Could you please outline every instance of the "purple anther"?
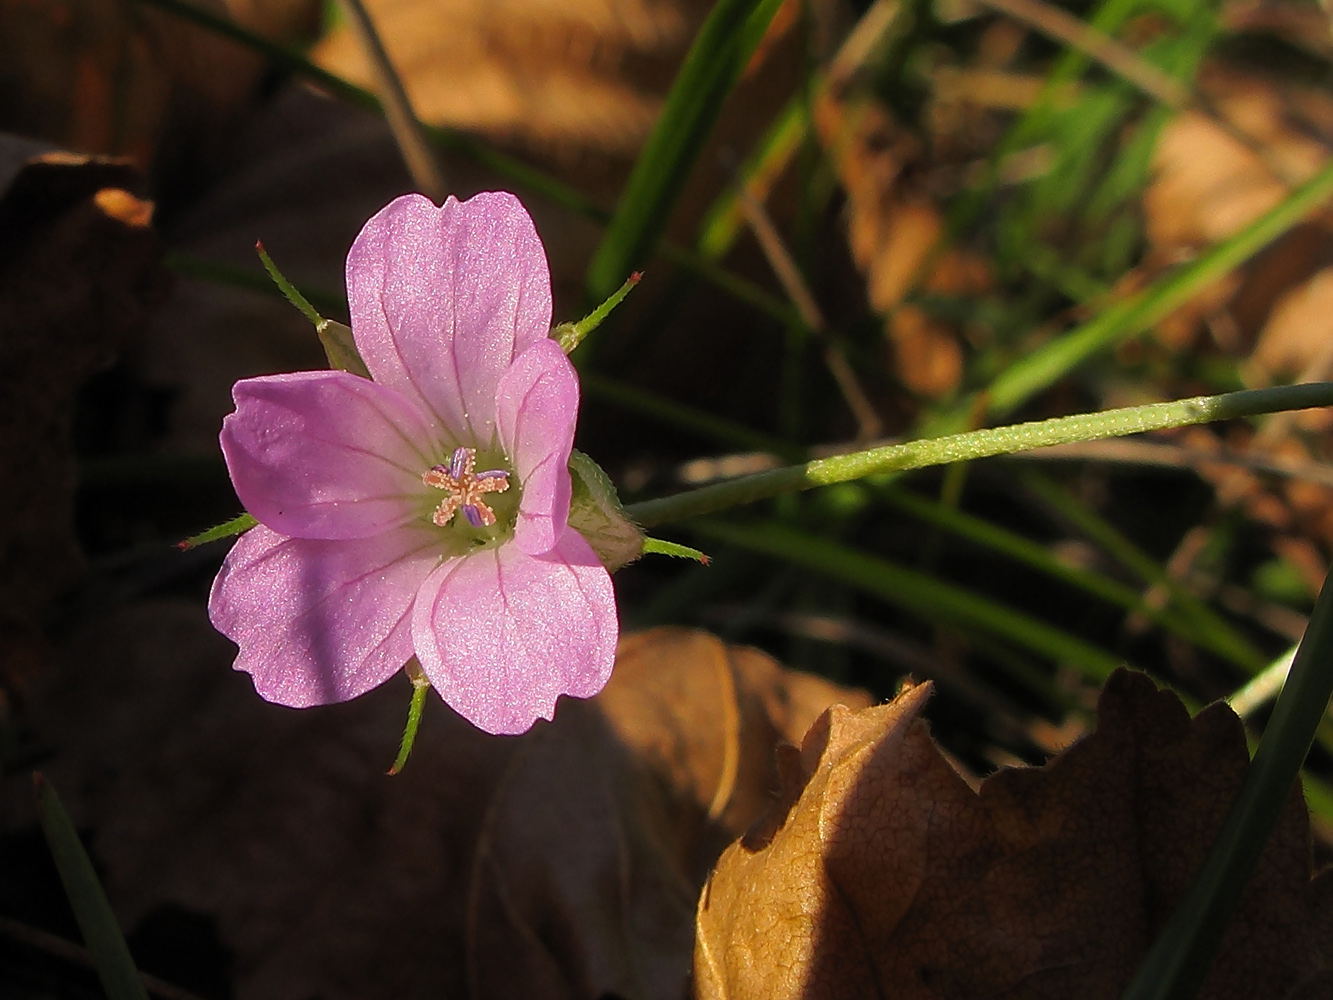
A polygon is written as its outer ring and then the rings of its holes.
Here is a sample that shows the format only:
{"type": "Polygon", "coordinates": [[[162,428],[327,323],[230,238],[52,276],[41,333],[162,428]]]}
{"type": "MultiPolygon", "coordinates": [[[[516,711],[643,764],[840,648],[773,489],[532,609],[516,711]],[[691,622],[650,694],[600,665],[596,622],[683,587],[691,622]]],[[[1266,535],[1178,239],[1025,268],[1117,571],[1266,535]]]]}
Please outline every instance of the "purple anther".
{"type": "Polygon", "coordinates": [[[503,470],[489,470],[474,474],[474,479],[503,479],[507,480],[508,476],[507,472],[503,470]]]}
{"type": "Polygon", "coordinates": [[[484,526],[484,520],[477,506],[469,504],[463,506],[462,510],[470,525],[475,528],[480,528],[484,526]]]}
{"type": "Polygon", "coordinates": [[[450,465],[450,474],[455,480],[459,480],[465,475],[467,462],[470,449],[460,446],[455,449],[453,453],[450,465]]]}

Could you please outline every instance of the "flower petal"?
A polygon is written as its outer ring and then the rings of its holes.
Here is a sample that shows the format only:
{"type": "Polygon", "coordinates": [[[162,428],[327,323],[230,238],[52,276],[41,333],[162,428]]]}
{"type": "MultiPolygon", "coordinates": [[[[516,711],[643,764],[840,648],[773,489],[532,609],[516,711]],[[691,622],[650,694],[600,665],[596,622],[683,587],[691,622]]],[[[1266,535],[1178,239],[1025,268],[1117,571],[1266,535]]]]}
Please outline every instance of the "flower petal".
{"type": "Polygon", "coordinates": [[[298,537],[327,539],[368,537],[402,524],[430,505],[421,474],[441,459],[428,448],[435,434],[415,406],[396,391],[342,371],[317,371],[254,378],[237,382],[232,392],[238,409],[223,421],[221,445],[236,493],[249,513],[277,532],[298,537]]]}
{"type": "Polygon", "coordinates": [[[425,674],[447,703],[481,729],[496,734],[516,734],[528,730],[538,717],[552,718],[558,695],[588,697],[600,691],[611,674],[618,628],[611,578],[579,533],[567,529],[552,551],[534,558],[512,544],[482,551],[443,564],[423,583],[413,609],[414,647],[425,674]]]}
{"type": "Polygon", "coordinates": [[[550,276],[545,252],[532,222],[516,196],[494,191],[460,202],[451,197],[439,208],[420,195],[399,197],[367,222],[351,248],[345,269],[355,342],[374,379],[421,403],[459,443],[489,447],[494,432],[494,403],[497,384],[518,353],[549,334],[551,314],[550,276]]]}
{"type": "Polygon", "coordinates": [[[328,541],[288,538],[261,525],[244,534],[230,550],[208,599],[212,625],[241,647],[234,668],[251,673],[258,693],[268,701],[293,707],[306,707],[349,700],[381,684],[403,666],[413,653],[410,612],[417,590],[439,562],[438,550],[428,532],[408,528],[367,539],[328,541]]]}
{"type": "Polygon", "coordinates": [[[496,403],[500,443],[513,464],[522,492],[514,539],[523,551],[534,556],[550,550],[567,523],[571,494],[571,479],[568,468],[579,404],[579,388],[576,371],[556,342],[546,339],[526,349],[500,381],[496,403]]]}

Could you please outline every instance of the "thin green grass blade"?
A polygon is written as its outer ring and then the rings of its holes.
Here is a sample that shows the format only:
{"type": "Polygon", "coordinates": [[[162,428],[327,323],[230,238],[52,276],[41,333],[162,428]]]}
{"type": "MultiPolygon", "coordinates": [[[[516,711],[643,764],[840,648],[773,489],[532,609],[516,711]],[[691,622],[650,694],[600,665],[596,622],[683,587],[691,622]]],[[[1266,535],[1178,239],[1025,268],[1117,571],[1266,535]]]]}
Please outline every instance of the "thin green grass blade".
{"type": "Polygon", "coordinates": [[[1162,587],[1169,593],[1172,604],[1196,630],[1209,636],[1212,648],[1253,674],[1265,669],[1268,659],[1214,610],[1192,593],[1157,560],[1137,546],[1097,513],[1073,498],[1063,489],[1042,474],[1027,472],[1020,477],[1024,487],[1068,521],[1091,541],[1146,583],[1162,587]]]}
{"type": "Polygon", "coordinates": [[[664,240],[657,247],[658,254],[664,259],[730,295],[738,301],[749,305],[781,323],[785,324],[801,322],[799,314],[794,306],[782,299],[770,294],[758,286],[699,254],[664,240]]]}
{"type": "Polygon", "coordinates": [[[780,5],[782,0],[719,0],[706,18],[676,78],[660,116],[639,157],[602,242],[590,264],[585,282],[590,300],[600,302],[607,298],[632,271],[642,269],[662,232],[668,216],[728,97],[780,5]]]}
{"type": "Polygon", "coordinates": [[[616,405],[725,446],[767,452],[788,459],[804,458],[804,450],[788,442],[624,383],[589,372],[580,375],[581,387],[588,396],[616,405]]]}
{"type": "MultiPolygon", "coordinates": [[[[246,29],[227,18],[182,0],[134,0],[139,3],[159,8],[232,40],[265,57],[275,65],[312,83],[343,101],[382,116],[385,110],[375,95],[314,64],[303,55],[246,29]]],[[[516,184],[586,217],[604,222],[611,216],[604,208],[578,190],[519,160],[491,148],[484,143],[462,133],[433,126],[423,126],[428,138],[438,148],[464,156],[492,170],[516,184]]]]}
{"type": "MultiPolygon", "coordinates": [[[[1198,259],[1154,283],[1149,288],[1104,310],[1096,318],[1043,345],[1010,366],[993,381],[985,392],[987,415],[1001,419],[1092,357],[1144,332],[1194,296],[1293,227],[1333,196],[1333,162],[1271,209],[1226,240],[1205,251],[1198,259]]],[[[956,407],[932,429],[937,434],[944,427],[962,427],[973,412],[973,400],[956,407]]]]}
{"type": "MultiPolygon", "coordinates": [[[[805,533],[776,522],[741,524],[708,519],[690,522],[690,530],[746,550],[766,554],[845,583],[932,622],[986,632],[1074,669],[1091,683],[1100,684],[1125,662],[1120,657],[1027,614],[927,574],[895,564],[834,541],[805,533]]],[[[1015,678],[1053,707],[1067,707],[1068,697],[1059,693],[1049,678],[1039,675],[1015,678]]]]}
{"type": "Polygon", "coordinates": [[[1125,993],[1124,1000],[1186,1000],[1195,995],[1205,976],[1247,883],[1280,816],[1333,693],[1333,588],[1326,579],[1287,680],[1240,789],[1205,860],[1176,912],[1170,917],[1125,993]]]}
{"type": "MultiPolygon", "coordinates": [[[[164,260],[165,265],[179,275],[226,286],[245,289],[270,297],[282,297],[283,293],[268,276],[256,269],[224,262],[208,260],[178,253],[168,253],[164,260]]],[[[346,315],[347,305],[345,296],[326,291],[305,287],[300,290],[304,298],[319,310],[346,315]]]]}
{"type": "Polygon", "coordinates": [[[91,863],[66,812],[53,787],[41,774],[34,774],[34,785],[39,818],[64,888],[104,989],[110,1000],[148,1000],[148,995],[91,863]]]}
{"type": "Polygon", "coordinates": [[[1024,565],[1132,612],[1142,614],[1166,630],[1194,644],[1217,653],[1249,672],[1258,669],[1263,659],[1257,651],[1225,641],[1230,632],[1220,634],[1168,609],[1148,607],[1141,592],[1106,576],[1067,564],[1056,557],[1043,546],[1013,532],[943,504],[931,502],[905,490],[889,487],[879,494],[891,504],[924,521],[1011,558],[1024,565]]]}
{"type": "Polygon", "coordinates": [[[789,102],[757,145],[756,149],[741,165],[737,173],[737,184],[720,195],[706,213],[700,225],[700,234],[697,245],[700,254],[706,259],[719,260],[729,251],[746,225],[737,190],[738,186],[757,186],[767,190],[790,162],[806,137],[809,125],[808,102],[804,95],[799,95],[789,102]]]}
{"type": "Polygon", "coordinates": [[[1302,772],[1301,777],[1303,789],[1308,807],[1312,813],[1325,823],[1333,822],[1333,791],[1328,784],[1306,772],[1302,772]]]}

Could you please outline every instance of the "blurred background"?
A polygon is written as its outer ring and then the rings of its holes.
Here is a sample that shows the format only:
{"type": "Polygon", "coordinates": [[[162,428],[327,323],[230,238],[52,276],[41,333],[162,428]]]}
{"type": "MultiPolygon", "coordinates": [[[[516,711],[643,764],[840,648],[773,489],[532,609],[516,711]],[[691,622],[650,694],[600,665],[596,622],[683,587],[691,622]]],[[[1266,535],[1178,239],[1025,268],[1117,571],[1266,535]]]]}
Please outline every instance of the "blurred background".
{"type": "MultiPolygon", "coordinates": [[[[1148,671],[1196,705],[1239,692],[1300,637],[1333,543],[1328,413],[1313,411],[1060,449],[818,491],[654,530],[712,555],[710,567],[651,556],[615,575],[624,629],[702,628],[666,633],[654,670],[725,669],[731,693],[665,684],[658,693],[676,743],[754,709],[755,768],[749,804],[725,815],[673,785],[643,814],[645,710],[564,708],[585,741],[557,777],[523,770],[527,743],[483,738],[434,701],[408,773],[386,780],[409,692],[402,679],[352,704],[302,714],[260,703],[203,609],[226,542],[179,552],[174,543],[240,512],[215,442],[237,378],[326,365],[309,323],[273,290],[253,253],[257,239],[326,316],[346,320],[342,262],[364,219],[414,183],[370,94],[376,78],[362,42],[331,2],[294,0],[0,0],[0,962],[0,997],[97,996],[95,979],[51,937],[79,940],[34,820],[29,772],[41,767],[65,795],[144,969],[204,997],[506,995],[494,979],[521,939],[542,953],[525,996],[630,995],[597,959],[605,899],[571,903],[568,858],[515,878],[494,914],[479,902],[506,850],[503,816],[574,830],[548,803],[561,782],[596,769],[612,815],[631,801],[650,842],[680,870],[627,935],[660,943],[663,986],[634,994],[678,996],[694,897],[712,856],[763,808],[774,740],[796,740],[827,701],[889,698],[905,676],[936,680],[931,727],[966,775],[1042,759],[1087,729],[1099,685],[1119,663],[1148,671]],[[543,919],[516,919],[515,894],[542,898],[543,919]],[[803,680],[740,646],[824,679],[803,680]]],[[[593,264],[635,165],[652,185],[657,161],[639,157],[711,4],[705,0],[366,0],[454,195],[514,189],[532,212],[552,265],[557,321],[578,318],[636,268],[645,280],[576,355],[585,391],[577,445],[605,467],[627,502],[883,440],[1333,375],[1333,219],[1301,185],[1328,184],[1333,36],[1325,9],[1299,0],[785,0],[704,134],[674,137],[688,153],[644,244],[610,278],[593,264]]],[[[1333,830],[1327,725],[1305,786],[1320,837],[1333,830]]],[[[1267,709],[1257,696],[1241,704],[1259,732],[1267,709]]]]}

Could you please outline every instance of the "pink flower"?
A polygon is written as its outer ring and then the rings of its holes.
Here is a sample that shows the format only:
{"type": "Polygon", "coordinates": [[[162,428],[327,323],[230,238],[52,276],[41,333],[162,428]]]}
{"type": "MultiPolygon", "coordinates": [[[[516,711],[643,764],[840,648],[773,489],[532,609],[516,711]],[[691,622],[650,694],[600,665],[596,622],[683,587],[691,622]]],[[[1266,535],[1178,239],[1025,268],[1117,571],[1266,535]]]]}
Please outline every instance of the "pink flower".
{"type": "Polygon", "coordinates": [[[241,380],[233,388],[236,411],[224,419],[221,443],[235,490],[259,524],[234,544],[213,586],[209,606],[212,623],[240,647],[235,667],[251,674],[259,694],[271,701],[299,708],[348,700],[384,682],[415,654],[432,686],[463,716],[490,733],[523,733],[539,717],[551,718],[558,695],[592,696],[610,677],[618,626],[610,577],[584,538],[567,524],[572,489],[568,469],[579,398],[576,372],[550,334],[551,298],[548,262],[531,220],[514,195],[489,193],[437,207],[419,195],[399,197],[368,222],[350,249],[346,272],[354,340],[374,381],[341,371],[311,371],[241,380]]]}

